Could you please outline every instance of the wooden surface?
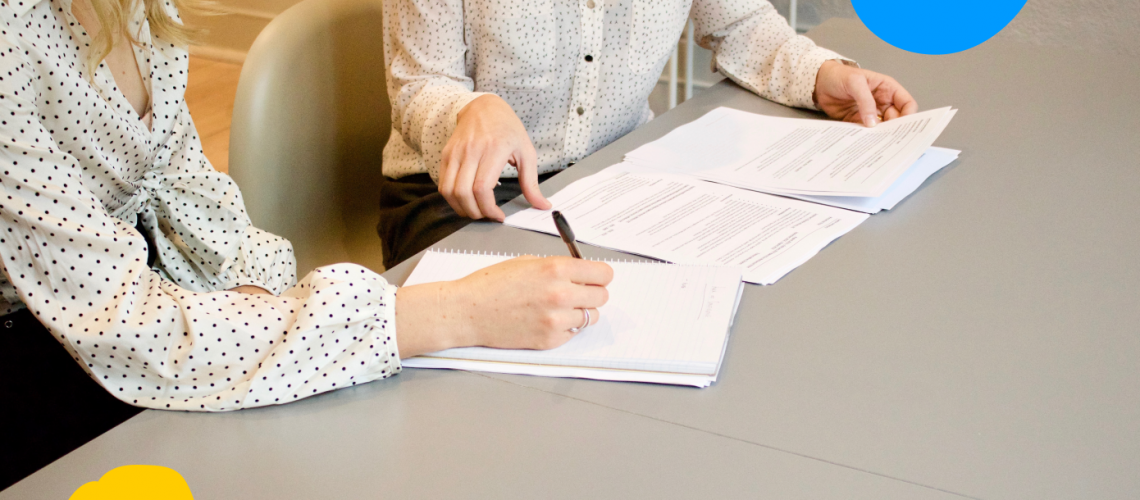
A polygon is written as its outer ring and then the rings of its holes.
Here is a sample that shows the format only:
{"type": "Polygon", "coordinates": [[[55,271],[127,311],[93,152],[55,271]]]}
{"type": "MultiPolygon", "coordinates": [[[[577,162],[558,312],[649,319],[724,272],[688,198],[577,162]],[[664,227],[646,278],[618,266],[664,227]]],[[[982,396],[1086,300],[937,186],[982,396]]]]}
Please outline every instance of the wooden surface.
{"type": "Polygon", "coordinates": [[[218,171],[228,172],[228,158],[230,127],[235,95],[241,69],[241,65],[209,60],[191,55],[189,63],[189,80],[185,97],[200,136],[205,154],[218,171]]]}

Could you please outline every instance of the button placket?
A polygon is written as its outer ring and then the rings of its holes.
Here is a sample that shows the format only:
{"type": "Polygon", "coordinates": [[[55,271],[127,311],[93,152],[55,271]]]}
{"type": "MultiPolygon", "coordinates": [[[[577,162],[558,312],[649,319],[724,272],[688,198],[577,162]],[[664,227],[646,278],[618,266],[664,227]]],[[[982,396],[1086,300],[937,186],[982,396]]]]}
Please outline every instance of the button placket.
{"type": "Polygon", "coordinates": [[[597,96],[600,70],[599,61],[595,61],[596,54],[601,53],[604,29],[604,8],[594,0],[579,0],[582,11],[581,20],[581,43],[573,80],[570,111],[563,148],[563,157],[568,160],[579,159],[587,154],[592,125],[592,108],[597,96]]]}

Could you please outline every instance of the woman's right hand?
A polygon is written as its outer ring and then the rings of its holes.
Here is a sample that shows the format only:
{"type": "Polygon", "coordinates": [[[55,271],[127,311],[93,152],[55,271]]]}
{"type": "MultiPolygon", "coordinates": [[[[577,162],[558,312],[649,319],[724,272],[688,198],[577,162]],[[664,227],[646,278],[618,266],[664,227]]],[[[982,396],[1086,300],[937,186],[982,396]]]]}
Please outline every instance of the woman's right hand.
{"type": "Polygon", "coordinates": [[[487,218],[502,222],[506,216],[496,203],[494,190],[506,165],[510,164],[516,167],[522,194],[534,207],[545,210],[552,206],[539,190],[537,154],[524,126],[509,104],[494,94],[479,96],[462,108],[457,117],[457,126],[443,149],[438,182],[438,190],[455,212],[462,217],[477,219],[487,218]]]}
{"type": "Polygon", "coordinates": [[[432,283],[399,288],[397,292],[396,310],[397,342],[401,357],[405,358],[454,347],[475,346],[518,349],[552,349],[565,343],[575,335],[569,329],[581,326],[584,319],[583,309],[589,310],[591,326],[599,320],[598,308],[608,301],[607,286],[613,278],[612,268],[604,263],[566,257],[542,258],[523,256],[488,267],[457,281],[432,283]]]}

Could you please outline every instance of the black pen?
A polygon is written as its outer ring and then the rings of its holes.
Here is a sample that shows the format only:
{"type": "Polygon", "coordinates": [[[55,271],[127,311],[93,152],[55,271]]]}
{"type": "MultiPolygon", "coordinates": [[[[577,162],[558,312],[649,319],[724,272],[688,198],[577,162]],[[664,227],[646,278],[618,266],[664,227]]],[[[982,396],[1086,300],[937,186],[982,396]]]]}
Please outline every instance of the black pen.
{"type": "Polygon", "coordinates": [[[574,234],[568,222],[558,210],[552,212],[552,218],[561,237],[568,247],[572,257],[581,259],[582,256],[577,246],[574,234]]]}

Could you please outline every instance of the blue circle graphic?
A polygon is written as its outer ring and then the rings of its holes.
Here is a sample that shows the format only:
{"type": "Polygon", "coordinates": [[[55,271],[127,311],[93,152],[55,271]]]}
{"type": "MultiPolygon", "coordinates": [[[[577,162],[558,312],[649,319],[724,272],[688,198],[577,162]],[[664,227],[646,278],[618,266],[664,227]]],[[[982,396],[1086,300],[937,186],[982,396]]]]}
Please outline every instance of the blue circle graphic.
{"type": "Polygon", "coordinates": [[[963,51],[983,43],[1002,30],[1018,14],[1027,0],[853,0],[852,4],[859,17],[874,34],[894,46],[908,51],[925,54],[947,54],[963,51]]]}

